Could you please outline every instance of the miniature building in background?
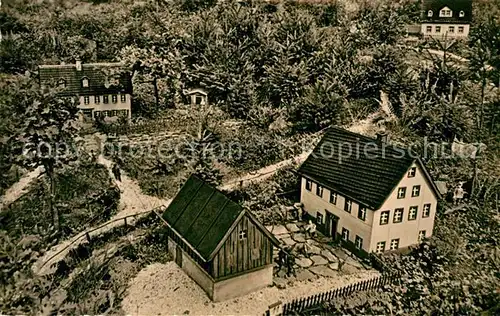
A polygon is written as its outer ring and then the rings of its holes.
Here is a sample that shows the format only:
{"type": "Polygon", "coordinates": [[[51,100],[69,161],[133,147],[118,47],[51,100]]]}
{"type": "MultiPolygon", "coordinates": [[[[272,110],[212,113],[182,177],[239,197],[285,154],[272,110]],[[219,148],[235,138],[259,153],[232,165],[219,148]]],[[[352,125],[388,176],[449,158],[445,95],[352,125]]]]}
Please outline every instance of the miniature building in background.
{"type": "Polygon", "coordinates": [[[39,66],[39,70],[40,82],[42,86],[54,80],[61,89],[60,95],[79,98],[78,106],[81,110],[82,115],[89,119],[100,117],[115,117],[124,116],[130,118],[131,114],[132,82],[128,72],[119,72],[115,75],[106,75],[106,71],[120,70],[123,66],[121,63],[100,63],[82,64],[79,60],[74,64],[52,65],[43,65],[39,66]]]}
{"type": "Polygon", "coordinates": [[[422,17],[421,32],[424,37],[432,37],[437,39],[452,38],[464,38],[468,37],[470,24],[472,20],[472,0],[422,0],[422,17]]]}
{"type": "Polygon", "coordinates": [[[318,231],[341,240],[341,244],[359,256],[365,256],[371,252],[382,252],[411,246],[432,235],[437,205],[440,194],[421,160],[407,150],[389,145],[385,134],[374,139],[332,126],[325,134],[320,142],[299,169],[301,177],[301,201],[308,216],[316,221],[318,231]]]}
{"type": "Polygon", "coordinates": [[[186,94],[191,105],[204,105],[208,104],[208,94],[206,90],[199,88],[195,88],[197,89],[192,89],[187,91],[186,94]]]}
{"type": "Polygon", "coordinates": [[[163,217],[167,224],[168,234],[168,248],[175,261],[208,295],[214,301],[220,301],[247,294],[273,283],[273,246],[278,246],[279,242],[251,213],[229,199],[221,192],[192,175],[183,186],[164,213],[163,217]]]}

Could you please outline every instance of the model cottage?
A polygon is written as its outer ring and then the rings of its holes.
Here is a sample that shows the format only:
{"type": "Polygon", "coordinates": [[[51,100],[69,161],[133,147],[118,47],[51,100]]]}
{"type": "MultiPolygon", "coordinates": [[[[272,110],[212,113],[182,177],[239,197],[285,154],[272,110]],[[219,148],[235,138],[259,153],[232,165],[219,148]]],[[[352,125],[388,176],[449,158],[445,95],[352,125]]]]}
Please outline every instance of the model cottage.
{"type": "Polygon", "coordinates": [[[171,203],[163,215],[168,227],[168,248],[175,261],[199,286],[203,288],[213,301],[221,301],[246,294],[271,284],[273,280],[273,245],[278,246],[279,242],[251,213],[229,199],[219,191],[196,177],[191,176],[171,203]]]}
{"type": "Polygon", "coordinates": [[[59,93],[64,96],[75,97],[78,99],[78,106],[81,110],[83,116],[89,118],[123,116],[131,118],[131,110],[132,83],[129,75],[125,72],[120,72],[114,75],[110,74],[114,71],[122,69],[123,65],[116,63],[102,63],[82,64],[79,60],[74,64],[52,65],[43,65],[39,66],[39,75],[42,86],[54,81],[63,90],[59,93]],[[106,72],[110,73],[108,76],[106,72]]]}
{"type": "Polygon", "coordinates": [[[421,160],[407,150],[389,145],[386,137],[380,137],[376,140],[338,128],[330,128],[299,170],[301,177],[301,201],[307,214],[316,221],[318,230],[329,236],[342,239],[342,243],[359,255],[365,255],[371,252],[383,252],[387,250],[394,250],[416,244],[422,239],[432,235],[437,203],[441,196],[421,160]]]}
{"type": "Polygon", "coordinates": [[[472,0],[422,0],[422,17],[421,32],[424,37],[432,37],[437,39],[452,38],[464,38],[468,36],[470,24],[472,20],[472,0]]]}

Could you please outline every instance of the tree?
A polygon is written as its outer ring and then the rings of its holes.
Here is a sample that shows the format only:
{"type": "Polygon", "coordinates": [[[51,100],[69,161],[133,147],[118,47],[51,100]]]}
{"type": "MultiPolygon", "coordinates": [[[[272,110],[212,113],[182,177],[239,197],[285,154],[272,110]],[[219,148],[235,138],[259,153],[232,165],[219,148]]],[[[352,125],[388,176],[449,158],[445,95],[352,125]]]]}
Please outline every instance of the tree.
{"type": "Polygon", "coordinates": [[[48,202],[49,208],[53,215],[53,224],[55,231],[59,230],[59,213],[54,203],[56,185],[55,180],[55,174],[58,168],[76,159],[75,146],[75,139],[77,131],[76,124],[78,109],[73,98],[59,96],[59,90],[49,87],[41,87],[33,80],[27,80],[19,90],[21,96],[12,107],[19,107],[25,109],[25,118],[21,126],[21,130],[17,140],[22,144],[22,153],[17,161],[30,168],[42,166],[49,180],[50,194],[48,202]]]}

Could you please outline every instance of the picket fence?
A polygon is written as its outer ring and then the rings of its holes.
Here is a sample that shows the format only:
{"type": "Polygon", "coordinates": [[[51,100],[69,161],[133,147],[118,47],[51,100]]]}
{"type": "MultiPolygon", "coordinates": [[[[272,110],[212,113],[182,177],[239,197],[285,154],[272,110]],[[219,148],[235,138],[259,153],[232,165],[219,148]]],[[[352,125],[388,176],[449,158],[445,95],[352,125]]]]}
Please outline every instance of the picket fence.
{"type": "Polygon", "coordinates": [[[296,299],[288,303],[282,304],[279,303],[271,305],[268,310],[264,314],[264,316],[279,315],[294,315],[298,313],[309,311],[319,308],[324,303],[334,300],[334,299],[348,296],[358,291],[368,291],[380,288],[399,280],[401,275],[397,274],[387,274],[368,280],[362,281],[339,288],[333,289],[329,291],[303,298],[296,299]]]}

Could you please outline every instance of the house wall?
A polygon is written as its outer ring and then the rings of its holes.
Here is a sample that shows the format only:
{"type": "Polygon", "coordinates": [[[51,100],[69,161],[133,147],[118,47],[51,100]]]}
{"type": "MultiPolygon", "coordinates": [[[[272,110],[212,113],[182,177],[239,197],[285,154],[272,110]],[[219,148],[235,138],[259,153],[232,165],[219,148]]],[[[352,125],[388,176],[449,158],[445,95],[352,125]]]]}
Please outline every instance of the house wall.
{"type": "Polygon", "coordinates": [[[230,234],[228,238],[216,255],[213,260],[210,269],[210,273],[215,279],[231,275],[266,265],[272,263],[272,256],[273,246],[269,238],[260,231],[247,216],[243,216],[240,221],[230,234]],[[246,230],[246,238],[240,240],[239,233],[246,230]]]}
{"type": "Polygon", "coordinates": [[[417,167],[415,177],[409,178],[407,173],[390,195],[379,210],[373,212],[374,218],[371,240],[369,251],[375,251],[377,243],[382,241],[386,241],[386,250],[388,250],[392,239],[400,238],[399,248],[403,248],[418,243],[418,237],[419,231],[426,230],[426,237],[430,237],[432,234],[437,206],[437,199],[421,168],[416,163],[411,167],[417,167]],[[398,223],[393,223],[394,210],[397,208],[404,208],[402,222],[398,223]],[[381,213],[386,210],[390,210],[389,223],[384,225],[380,225],[380,219],[381,213]],[[416,220],[408,220],[409,206],[418,206],[417,216],[416,220]],[[423,210],[423,205],[430,202],[431,206],[430,216],[426,218],[422,218],[423,210]],[[397,193],[399,187],[406,187],[406,197],[403,199],[397,199],[397,193]],[[413,185],[421,185],[420,195],[416,197],[411,196],[413,185]]]}
{"type": "Polygon", "coordinates": [[[214,285],[213,295],[212,300],[217,302],[248,294],[259,289],[267,286],[273,284],[273,265],[271,264],[259,268],[253,271],[244,274],[220,281],[217,281],[214,285]]]}
{"type": "Polygon", "coordinates": [[[343,195],[337,194],[337,203],[334,205],[329,202],[331,190],[327,188],[323,188],[323,196],[319,197],[316,193],[317,184],[313,180],[311,192],[306,189],[306,178],[302,176],[301,183],[301,201],[304,206],[304,210],[312,217],[317,218],[317,213],[322,214],[323,220],[321,224],[317,223],[318,230],[328,234],[325,230],[326,212],[329,212],[339,217],[337,228],[337,234],[341,234],[343,227],[349,230],[349,241],[354,242],[356,235],[360,236],[363,240],[362,249],[368,252],[371,242],[371,233],[374,214],[372,210],[367,209],[365,222],[358,218],[358,212],[360,205],[353,201],[352,209],[350,213],[344,211],[344,207],[346,199],[343,195]]]}
{"type": "MultiPolygon", "coordinates": [[[[182,270],[198,284],[207,294],[212,300],[213,297],[214,281],[206,271],[201,267],[182,249],[182,270]]],[[[177,244],[170,237],[168,240],[168,251],[172,256],[174,261],[177,260],[176,256],[176,252],[177,244]]]]}
{"type": "Polygon", "coordinates": [[[458,24],[448,23],[437,23],[425,22],[421,24],[421,32],[424,37],[431,37],[438,39],[444,39],[445,34],[447,38],[460,38],[467,37],[469,33],[469,28],[470,28],[469,24],[464,24],[456,23],[458,24]],[[464,33],[458,33],[458,27],[464,27],[464,33]],[[450,26],[454,26],[454,32],[452,33],[448,32],[450,26]],[[441,29],[439,33],[436,32],[436,26],[439,26],[441,29]],[[427,31],[427,26],[430,26],[432,28],[430,32],[427,31]]]}
{"type": "MultiPolygon", "coordinates": [[[[128,110],[128,118],[131,118],[131,100],[132,96],[129,94],[125,94],[126,98],[125,102],[121,102],[121,95],[117,93],[117,102],[115,103],[112,102],[112,94],[108,95],[109,102],[104,104],[103,99],[103,95],[100,95],[100,102],[96,104],[95,101],[94,95],[89,95],[89,103],[85,104],[84,100],[85,96],[79,96],[79,108],[83,110],[88,109],[92,110],[92,118],[94,118],[95,111],[100,111],[100,112],[104,111],[123,110],[128,110]]],[[[112,116],[110,111],[107,116],[112,116]]]]}

